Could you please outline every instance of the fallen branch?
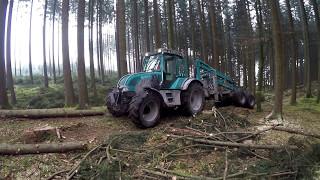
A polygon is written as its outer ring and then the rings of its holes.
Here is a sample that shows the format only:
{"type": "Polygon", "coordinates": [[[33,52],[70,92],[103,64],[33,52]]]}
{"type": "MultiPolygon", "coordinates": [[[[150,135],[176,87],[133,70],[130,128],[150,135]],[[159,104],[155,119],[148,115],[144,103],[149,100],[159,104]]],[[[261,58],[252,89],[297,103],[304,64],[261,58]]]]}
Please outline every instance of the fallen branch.
{"type": "Polygon", "coordinates": [[[248,139],[252,137],[254,137],[264,132],[274,129],[278,126],[279,126],[279,124],[275,124],[277,125],[274,125],[265,129],[261,130],[249,135],[242,138],[236,140],[236,142],[238,142],[248,139]]]}
{"type": "Polygon", "coordinates": [[[303,136],[308,136],[320,139],[320,135],[319,134],[315,134],[310,132],[305,132],[304,130],[298,129],[291,129],[283,127],[277,127],[273,128],[273,130],[286,132],[294,134],[305,135],[303,136]]]}
{"type": "Polygon", "coordinates": [[[53,174],[49,177],[46,179],[49,180],[56,178],[54,177],[57,176],[64,173],[68,172],[70,170],[63,170],[58,172],[57,172],[53,174]]]}
{"type": "Polygon", "coordinates": [[[52,153],[62,153],[79,150],[85,150],[87,147],[86,143],[82,142],[69,142],[67,143],[61,143],[41,144],[0,144],[0,154],[3,155],[16,155],[31,154],[52,153]]]}
{"type": "Polygon", "coordinates": [[[84,110],[78,110],[70,108],[68,109],[62,108],[58,108],[56,109],[38,109],[18,110],[0,110],[0,117],[3,118],[10,118],[8,117],[15,118],[24,118],[37,119],[48,118],[67,117],[76,117],[91,116],[104,115],[105,113],[105,109],[103,108],[99,108],[84,110]]]}
{"type": "MultiPolygon", "coordinates": [[[[185,139],[200,143],[202,143],[219,146],[234,147],[240,147],[252,149],[273,149],[271,150],[278,149],[298,149],[298,147],[290,145],[289,146],[279,145],[257,145],[251,144],[235,143],[231,142],[215,141],[205,139],[201,139],[188,137],[184,137],[185,139]]],[[[173,137],[180,137],[182,136],[170,135],[173,137]]]]}

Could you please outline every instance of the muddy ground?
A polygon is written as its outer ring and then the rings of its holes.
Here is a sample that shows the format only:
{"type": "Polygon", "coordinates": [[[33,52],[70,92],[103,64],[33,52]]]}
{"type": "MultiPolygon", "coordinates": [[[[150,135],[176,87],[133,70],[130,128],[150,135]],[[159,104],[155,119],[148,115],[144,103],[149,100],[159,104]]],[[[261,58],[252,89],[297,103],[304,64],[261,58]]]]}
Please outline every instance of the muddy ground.
{"type": "MultiPolygon", "coordinates": [[[[168,174],[160,168],[172,170],[179,177],[223,177],[226,169],[225,163],[228,163],[227,175],[237,174],[245,171],[246,173],[240,176],[235,176],[236,179],[258,179],[262,178],[281,179],[291,179],[296,178],[315,179],[320,178],[320,152],[319,143],[316,139],[277,131],[269,131],[249,141],[248,143],[261,144],[275,144],[284,145],[293,144],[299,146],[298,152],[256,150],[250,154],[246,150],[234,148],[226,149],[208,147],[190,148],[195,144],[187,141],[180,141],[169,136],[172,129],[189,127],[210,133],[212,127],[227,131],[255,131],[275,122],[267,122],[263,119],[270,113],[272,106],[268,99],[263,106],[264,112],[258,113],[254,110],[250,110],[231,106],[218,109],[227,120],[227,125],[215,117],[209,106],[202,114],[195,117],[188,117],[182,116],[178,113],[164,112],[161,123],[155,128],[142,130],[136,127],[126,117],[114,118],[109,115],[92,117],[76,118],[61,118],[36,120],[20,119],[0,119],[0,143],[40,143],[80,141],[88,141],[89,147],[87,151],[61,154],[28,155],[18,156],[0,156],[0,179],[46,179],[54,173],[64,170],[71,170],[89,150],[100,144],[113,147],[112,153],[113,161],[108,159],[104,162],[96,163],[104,158],[102,149],[93,153],[87,162],[83,162],[73,178],[86,179],[117,179],[121,176],[125,179],[146,179],[173,178],[169,176],[162,176],[168,174]],[[42,137],[38,139],[33,139],[28,136],[27,132],[37,128],[50,126],[61,128],[62,140],[54,136],[42,137]],[[291,172],[295,174],[279,176],[272,176],[280,172],[291,172]],[[161,172],[163,175],[154,175],[152,171],[161,172]],[[174,152],[180,147],[181,151],[174,152]]],[[[301,98],[298,106],[290,106],[285,102],[283,123],[286,127],[301,128],[316,133],[320,133],[320,109],[318,105],[301,98]]],[[[67,176],[62,173],[60,177],[56,175],[55,179],[63,179],[67,176]]]]}

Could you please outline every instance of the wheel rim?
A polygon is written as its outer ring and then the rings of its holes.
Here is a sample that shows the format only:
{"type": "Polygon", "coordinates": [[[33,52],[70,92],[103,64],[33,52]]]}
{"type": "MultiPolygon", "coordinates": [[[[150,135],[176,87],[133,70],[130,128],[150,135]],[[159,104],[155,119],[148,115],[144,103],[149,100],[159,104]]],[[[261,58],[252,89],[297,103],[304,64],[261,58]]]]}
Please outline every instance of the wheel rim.
{"type": "Polygon", "coordinates": [[[241,95],[240,98],[240,102],[239,100],[240,104],[245,104],[246,98],[245,97],[241,95]]]}
{"type": "Polygon", "coordinates": [[[159,112],[159,107],[157,103],[152,101],[148,103],[143,107],[142,116],[142,117],[145,121],[150,122],[154,121],[157,117],[159,112]]]}
{"type": "Polygon", "coordinates": [[[203,100],[202,94],[201,91],[193,91],[190,98],[191,98],[190,101],[191,106],[193,110],[194,111],[196,112],[200,110],[202,106],[203,100]]]}

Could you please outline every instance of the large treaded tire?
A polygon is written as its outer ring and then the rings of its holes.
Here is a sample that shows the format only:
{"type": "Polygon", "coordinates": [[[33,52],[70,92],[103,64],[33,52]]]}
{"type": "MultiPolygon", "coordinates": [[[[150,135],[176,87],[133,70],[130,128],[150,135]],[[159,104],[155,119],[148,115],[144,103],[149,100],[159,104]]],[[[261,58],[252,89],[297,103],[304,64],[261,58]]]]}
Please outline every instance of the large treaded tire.
{"type": "Polygon", "coordinates": [[[255,103],[256,105],[255,98],[250,92],[246,92],[245,94],[246,98],[246,102],[245,107],[250,109],[254,109],[255,103]]]}
{"type": "Polygon", "coordinates": [[[112,116],[116,117],[120,117],[126,114],[127,112],[127,107],[125,104],[125,108],[119,108],[119,110],[115,110],[115,106],[113,102],[112,103],[112,98],[114,98],[114,94],[118,91],[116,89],[112,89],[107,95],[106,100],[106,105],[109,112],[112,116]]]}
{"type": "Polygon", "coordinates": [[[203,110],[205,101],[205,95],[204,97],[203,87],[198,83],[193,83],[188,87],[187,91],[182,92],[181,96],[181,100],[183,108],[182,108],[186,115],[194,115],[199,113],[203,110]]]}
{"type": "Polygon", "coordinates": [[[159,123],[160,117],[161,103],[159,97],[151,91],[145,90],[145,91],[137,93],[132,99],[129,106],[129,117],[132,121],[134,123],[139,127],[142,128],[150,128],[155,126],[159,123]]]}
{"type": "Polygon", "coordinates": [[[233,97],[233,101],[235,106],[244,107],[246,106],[246,95],[244,91],[243,90],[239,90],[235,92],[234,91],[233,97]]]}

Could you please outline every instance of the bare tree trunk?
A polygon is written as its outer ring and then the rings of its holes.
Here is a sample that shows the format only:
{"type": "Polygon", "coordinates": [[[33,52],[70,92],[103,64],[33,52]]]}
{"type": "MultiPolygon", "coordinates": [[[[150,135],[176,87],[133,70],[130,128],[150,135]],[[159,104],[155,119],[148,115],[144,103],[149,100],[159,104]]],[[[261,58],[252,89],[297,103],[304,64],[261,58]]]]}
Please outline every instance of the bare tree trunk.
{"type": "Polygon", "coordinates": [[[291,6],[289,0],[286,0],[286,5],[288,14],[289,22],[289,27],[288,27],[290,38],[290,52],[292,52],[291,60],[291,64],[292,70],[291,68],[292,74],[292,91],[290,103],[291,105],[295,105],[296,103],[296,95],[297,87],[296,89],[297,83],[297,61],[297,51],[298,53],[297,42],[295,32],[294,24],[292,14],[291,6]]]}
{"type": "Polygon", "coordinates": [[[125,12],[125,1],[123,0],[117,0],[117,14],[118,28],[117,27],[118,39],[119,57],[119,63],[120,67],[117,68],[119,68],[121,73],[120,76],[122,76],[128,73],[127,67],[126,54],[126,31],[125,12]]]}
{"type": "Polygon", "coordinates": [[[150,51],[150,40],[149,35],[150,37],[149,22],[149,9],[148,0],[144,0],[144,14],[145,12],[144,16],[145,30],[145,47],[146,47],[145,51],[148,52],[150,51]]]}
{"type": "Polygon", "coordinates": [[[70,106],[74,105],[74,92],[72,80],[70,64],[69,53],[69,38],[68,34],[69,8],[69,0],[63,0],[62,5],[62,45],[63,65],[64,85],[65,91],[64,89],[65,97],[65,102],[66,106],[70,106]]]}
{"type": "Polygon", "coordinates": [[[14,1],[12,0],[10,2],[10,3],[8,11],[7,29],[7,41],[6,48],[7,54],[6,52],[7,60],[6,58],[7,74],[7,82],[10,93],[11,104],[15,105],[16,103],[16,97],[14,87],[14,82],[12,73],[11,58],[11,30],[12,14],[14,1]]]}
{"type": "Polygon", "coordinates": [[[216,8],[214,4],[215,4],[215,0],[212,0],[210,6],[210,14],[211,18],[212,38],[213,42],[212,43],[212,50],[213,56],[211,64],[214,68],[218,69],[219,67],[219,61],[218,44],[218,35],[217,30],[216,13],[216,8]]]}
{"type": "Polygon", "coordinates": [[[191,36],[191,47],[192,53],[193,51],[192,57],[195,58],[196,47],[195,46],[195,25],[194,14],[193,9],[192,0],[188,0],[189,4],[189,15],[190,19],[189,22],[190,20],[191,36]]]}
{"type": "MultiPolygon", "coordinates": [[[[32,24],[33,8],[33,0],[31,0],[31,8],[30,12],[29,25],[29,72],[31,83],[32,85],[34,82],[33,78],[32,63],[32,48],[31,50],[32,46],[31,44],[32,40],[32,24]]],[[[21,75],[21,67],[20,69],[20,77],[21,75]]]]}
{"type": "Polygon", "coordinates": [[[60,59],[60,40],[61,40],[60,36],[61,32],[60,23],[58,23],[58,58],[57,62],[58,68],[58,75],[61,76],[60,59]]]}
{"type": "Polygon", "coordinates": [[[85,64],[84,53],[84,30],[85,10],[85,0],[79,0],[78,4],[78,8],[77,27],[77,32],[78,60],[78,72],[78,79],[79,99],[79,108],[81,109],[85,109],[88,105],[88,94],[86,78],[85,64]]]}
{"type": "Polygon", "coordinates": [[[167,0],[167,8],[168,24],[167,26],[168,30],[168,48],[170,49],[174,49],[175,47],[174,40],[175,42],[174,37],[174,31],[173,14],[173,10],[174,12],[173,6],[173,2],[174,4],[173,0],[167,0]]]}
{"type": "Polygon", "coordinates": [[[154,17],[154,26],[155,42],[155,47],[156,49],[161,48],[161,39],[160,24],[159,13],[158,4],[157,0],[153,0],[154,17]]]}
{"type": "Polygon", "coordinates": [[[303,29],[304,48],[305,67],[306,73],[305,71],[306,79],[306,98],[310,98],[312,97],[311,88],[311,74],[310,67],[311,69],[310,52],[310,42],[309,33],[308,22],[305,9],[304,2],[303,0],[299,0],[300,11],[301,13],[301,17],[303,29]]]}
{"type": "Polygon", "coordinates": [[[98,21],[99,25],[99,50],[100,48],[99,52],[100,58],[99,56],[100,66],[100,70],[102,82],[103,84],[105,81],[105,73],[104,60],[103,55],[104,57],[104,47],[103,42],[102,29],[103,25],[102,21],[102,17],[101,13],[103,13],[102,8],[102,2],[100,2],[99,5],[99,23],[98,21]]]}
{"type": "Polygon", "coordinates": [[[54,0],[53,14],[52,18],[53,16],[52,21],[53,21],[52,26],[52,74],[53,72],[54,83],[57,83],[56,75],[55,62],[55,20],[56,12],[57,0],[54,0]]]}
{"type": "Polygon", "coordinates": [[[97,94],[95,79],[95,71],[94,62],[93,45],[93,31],[94,13],[94,8],[95,0],[90,0],[89,3],[89,21],[90,19],[89,26],[89,45],[90,63],[90,69],[91,87],[96,98],[97,94]]]}
{"type": "Polygon", "coordinates": [[[5,36],[6,18],[6,13],[8,2],[7,0],[4,0],[0,2],[0,109],[4,109],[9,108],[9,104],[8,99],[6,88],[6,77],[5,62],[5,58],[4,54],[5,54],[4,48],[5,36]]]}
{"type": "Polygon", "coordinates": [[[316,0],[311,0],[311,4],[312,4],[315,16],[315,19],[317,27],[317,33],[318,49],[318,85],[317,92],[318,90],[317,97],[317,103],[320,103],[320,23],[319,10],[318,6],[319,8],[319,2],[318,4],[316,0]]]}
{"type": "Polygon", "coordinates": [[[262,106],[261,106],[263,94],[262,90],[263,86],[263,82],[264,64],[265,59],[264,56],[264,49],[263,30],[263,22],[261,0],[256,0],[255,6],[257,21],[259,33],[259,49],[260,57],[259,61],[258,78],[258,87],[256,95],[257,95],[257,112],[261,112],[262,110],[262,106]]]}
{"type": "Polygon", "coordinates": [[[100,55],[99,40],[99,15],[100,17],[99,10],[99,2],[101,1],[97,0],[96,5],[96,47],[97,53],[96,51],[97,58],[98,70],[98,74],[102,81],[103,81],[103,79],[101,79],[105,77],[102,77],[101,71],[100,62],[100,55]]]}
{"type": "Polygon", "coordinates": [[[206,63],[208,63],[207,46],[207,39],[205,37],[206,32],[205,28],[205,24],[204,13],[202,9],[202,6],[200,0],[197,0],[197,6],[200,17],[200,22],[201,44],[201,53],[202,51],[201,55],[205,62],[206,63]]]}
{"type": "Polygon", "coordinates": [[[137,0],[132,0],[133,19],[133,32],[132,36],[134,40],[134,47],[135,55],[136,67],[137,71],[141,71],[142,68],[141,67],[140,57],[139,46],[139,28],[138,17],[138,13],[137,0]]]}
{"type": "Polygon", "coordinates": [[[282,42],[282,30],[280,22],[280,17],[279,12],[280,12],[278,0],[276,1],[269,1],[271,7],[272,23],[272,29],[273,41],[275,56],[275,81],[274,85],[275,89],[275,96],[273,110],[271,114],[266,118],[270,118],[269,119],[275,118],[279,120],[282,120],[283,91],[283,80],[282,76],[284,59],[282,42]]]}
{"type": "Polygon", "coordinates": [[[44,14],[43,19],[44,17],[43,26],[43,63],[44,79],[44,87],[47,88],[49,87],[48,78],[47,68],[46,53],[46,24],[47,8],[48,0],[45,0],[44,14]]]}

